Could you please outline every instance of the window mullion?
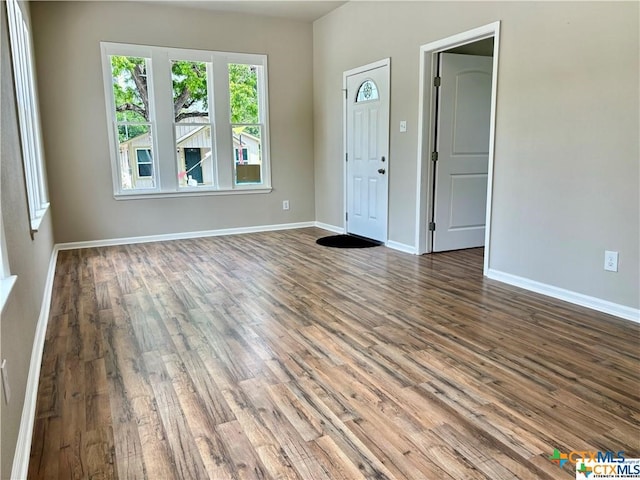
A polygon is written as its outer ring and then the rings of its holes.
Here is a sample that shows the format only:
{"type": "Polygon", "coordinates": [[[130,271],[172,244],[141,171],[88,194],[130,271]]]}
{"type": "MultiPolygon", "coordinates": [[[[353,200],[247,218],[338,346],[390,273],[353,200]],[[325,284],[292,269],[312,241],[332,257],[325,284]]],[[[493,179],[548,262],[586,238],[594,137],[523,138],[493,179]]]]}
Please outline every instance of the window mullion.
{"type": "Polygon", "coordinates": [[[258,72],[259,102],[259,119],[262,136],[262,181],[265,186],[271,186],[270,134],[268,124],[268,98],[267,67],[265,63],[261,61],[262,68],[258,72]]]}
{"type": "Polygon", "coordinates": [[[220,189],[233,189],[233,177],[234,173],[232,157],[233,146],[230,119],[230,107],[228,69],[226,58],[222,56],[215,56],[213,63],[213,76],[215,100],[214,105],[214,122],[216,126],[216,139],[215,143],[218,181],[218,185],[220,189]]]}
{"type": "Polygon", "coordinates": [[[153,136],[155,161],[158,168],[157,176],[161,191],[177,191],[178,185],[174,132],[173,123],[174,115],[172,98],[173,98],[169,57],[167,52],[157,49],[152,52],[152,66],[153,70],[152,81],[152,91],[153,105],[151,109],[152,115],[152,130],[156,130],[153,136]]]}
{"type": "Polygon", "coordinates": [[[217,135],[217,123],[215,106],[217,98],[213,79],[214,77],[214,56],[207,58],[208,63],[207,70],[207,93],[209,101],[209,119],[211,131],[211,144],[213,164],[212,168],[213,184],[218,190],[220,187],[220,179],[218,166],[217,135]]]}

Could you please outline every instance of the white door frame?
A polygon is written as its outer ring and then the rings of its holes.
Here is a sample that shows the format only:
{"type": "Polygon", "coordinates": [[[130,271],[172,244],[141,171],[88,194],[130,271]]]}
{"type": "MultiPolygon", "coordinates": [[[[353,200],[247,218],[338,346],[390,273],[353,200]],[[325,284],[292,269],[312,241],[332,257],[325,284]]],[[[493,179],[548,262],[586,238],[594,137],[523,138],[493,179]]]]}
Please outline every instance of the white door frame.
{"type": "MultiPolygon", "coordinates": [[[[387,72],[390,77],[390,68],[391,58],[384,59],[343,72],[343,84],[342,88],[343,94],[343,154],[342,158],[346,161],[343,161],[343,229],[344,233],[348,233],[346,214],[348,207],[347,191],[348,185],[346,156],[348,147],[347,142],[347,109],[348,105],[347,84],[347,77],[378,68],[388,66],[387,72]]],[[[384,243],[388,242],[388,224],[389,220],[388,216],[389,208],[387,203],[386,222],[384,232],[384,243]]],[[[390,106],[390,78],[386,81],[389,88],[386,94],[390,106]]],[[[387,180],[387,200],[389,195],[389,180],[387,180]]],[[[389,158],[387,158],[387,176],[389,172],[389,158]]],[[[386,125],[386,131],[389,132],[389,125],[386,125]]],[[[389,120],[392,113],[389,108],[389,120]]]]}
{"type": "Polygon", "coordinates": [[[416,227],[416,235],[415,242],[417,254],[432,253],[432,235],[427,235],[428,223],[428,214],[431,210],[433,199],[433,188],[434,166],[430,158],[435,148],[434,141],[434,132],[436,119],[435,104],[436,91],[433,82],[437,66],[437,54],[446,50],[487,38],[494,37],[491,98],[491,109],[488,166],[484,265],[484,276],[488,273],[491,235],[492,190],[494,162],[495,128],[500,21],[499,21],[420,46],[419,114],[418,125],[418,149],[416,227]]]}

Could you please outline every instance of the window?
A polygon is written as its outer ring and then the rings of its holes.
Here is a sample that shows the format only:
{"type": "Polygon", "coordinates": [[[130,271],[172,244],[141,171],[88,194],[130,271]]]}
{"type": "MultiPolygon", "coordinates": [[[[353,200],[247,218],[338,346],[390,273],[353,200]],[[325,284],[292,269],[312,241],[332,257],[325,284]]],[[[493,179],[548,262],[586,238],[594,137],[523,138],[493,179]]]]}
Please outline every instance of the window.
{"type": "Polygon", "coordinates": [[[17,277],[10,274],[7,251],[5,241],[5,237],[1,214],[0,217],[0,315],[8,299],[12,289],[15,284],[17,277]]]}
{"type": "Polygon", "coordinates": [[[247,148],[243,148],[237,147],[239,148],[235,148],[236,162],[238,164],[244,164],[248,159],[248,150],[247,148]]]}
{"type": "Polygon", "coordinates": [[[18,108],[18,118],[29,211],[31,230],[36,232],[49,206],[43,157],[40,121],[36,91],[31,44],[31,36],[29,26],[21,9],[22,2],[15,0],[6,1],[9,27],[11,52],[17,104],[18,108]]]}
{"type": "Polygon", "coordinates": [[[115,119],[114,126],[117,133],[118,151],[118,168],[120,176],[121,188],[127,190],[153,188],[158,184],[154,174],[153,161],[153,149],[151,143],[152,134],[155,130],[149,99],[150,58],[146,57],[122,56],[111,56],[111,73],[113,77],[113,102],[111,107],[115,113],[115,119]]]}
{"type": "Polygon", "coordinates": [[[261,75],[261,66],[257,65],[233,63],[228,65],[228,73],[230,100],[230,116],[232,125],[234,149],[236,153],[235,184],[260,183],[262,175],[260,168],[262,163],[261,148],[262,129],[260,118],[259,86],[261,75]],[[251,148],[251,155],[248,154],[251,148]]]}
{"type": "Polygon", "coordinates": [[[119,44],[103,42],[101,46],[111,149],[114,192],[116,197],[136,197],[152,195],[204,194],[270,191],[270,167],[269,163],[266,56],[119,44]]]}
{"type": "Polygon", "coordinates": [[[143,149],[136,149],[136,155],[138,178],[153,178],[153,164],[151,152],[151,148],[145,148],[143,149]]]}
{"type": "Polygon", "coordinates": [[[375,83],[371,80],[367,80],[359,87],[355,102],[371,101],[379,99],[378,89],[375,83]]]}

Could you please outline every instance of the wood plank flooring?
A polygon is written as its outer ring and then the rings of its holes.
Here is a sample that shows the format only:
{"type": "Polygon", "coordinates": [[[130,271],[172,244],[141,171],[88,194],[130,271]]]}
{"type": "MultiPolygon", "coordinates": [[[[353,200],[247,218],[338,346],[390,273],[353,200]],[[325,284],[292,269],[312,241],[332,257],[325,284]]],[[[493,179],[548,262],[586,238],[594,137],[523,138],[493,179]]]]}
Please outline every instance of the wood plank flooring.
{"type": "Polygon", "coordinates": [[[624,450],[627,457],[640,457],[640,370],[638,325],[482,278],[482,249],[415,257],[382,247],[358,250],[329,249],[314,243],[325,231],[309,229],[66,251],[59,254],[42,367],[29,473],[29,479],[433,479],[575,479],[569,462],[561,469],[548,458],[554,451],[624,450]]]}

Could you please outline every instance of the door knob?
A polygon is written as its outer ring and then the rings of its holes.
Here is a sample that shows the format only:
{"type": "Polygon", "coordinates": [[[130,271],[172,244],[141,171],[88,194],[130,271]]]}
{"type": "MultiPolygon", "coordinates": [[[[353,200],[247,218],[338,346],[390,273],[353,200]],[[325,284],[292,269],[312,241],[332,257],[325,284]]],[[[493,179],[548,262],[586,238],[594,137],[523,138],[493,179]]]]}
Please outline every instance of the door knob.
{"type": "Polygon", "coordinates": [[[379,168],[378,171],[378,173],[383,174],[387,173],[385,172],[387,171],[383,168],[379,168]]]}

